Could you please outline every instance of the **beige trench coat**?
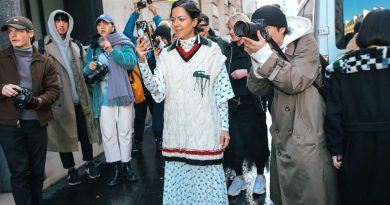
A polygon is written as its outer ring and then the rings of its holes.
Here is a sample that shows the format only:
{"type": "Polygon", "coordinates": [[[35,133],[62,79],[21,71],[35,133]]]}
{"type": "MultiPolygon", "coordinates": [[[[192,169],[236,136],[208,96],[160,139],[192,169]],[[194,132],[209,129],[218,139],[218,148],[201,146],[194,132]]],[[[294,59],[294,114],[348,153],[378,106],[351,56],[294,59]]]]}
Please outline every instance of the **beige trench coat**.
{"type": "MultiPolygon", "coordinates": [[[[74,105],[71,90],[70,82],[67,71],[66,72],[61,54],[55,43],[49,35],[44,38],[46,55],[52,60],[56,67],[60,86],[60,96],[56,102],[52,105],[52,109],[54,117],[54,120],[50,121],[48,125],[48,151],[63,152],[71,152],[78,151],[78,141],[76,119],[74,105]]],[[[75,79],[77,92],[80,98],[80,104],[85,115],[88,137],[91,144],[99,142],[99,129],[97,121],[93,118],[91,101],[89,92],[82,73],[83,63],[79,56],[80,54],[79,46],[71,40],[71,47],[73,70],[73,74],[75,79]]],[[[38,44],[35,41],[34,45],[38,48],[38,44]]]]}
{"type": "Polygon", "coordinates": [[[271,167],[270,188],[272,201],[278,205],[332,205],[337,204],[336,172],[331,163],[331,157],[327,150],[323,128],[325,109],[325,103],[316,88],[312,85],[320,70],[319,63],[318,48],[312,35],[308,34],[301,37],[296,48],[293,42],[288,45],[285,54],[290,62],[285,61],[274,52],[262,66],[256,60],[252,60],[253,66],[248,79],[248,88],[257,95],[267,95],[273,88],[274,96],[271,110],[272,122],[270,132],[272,136],[271,153],[271,167]],[[262,79],[258,76],[265,77],[262,79]]]}

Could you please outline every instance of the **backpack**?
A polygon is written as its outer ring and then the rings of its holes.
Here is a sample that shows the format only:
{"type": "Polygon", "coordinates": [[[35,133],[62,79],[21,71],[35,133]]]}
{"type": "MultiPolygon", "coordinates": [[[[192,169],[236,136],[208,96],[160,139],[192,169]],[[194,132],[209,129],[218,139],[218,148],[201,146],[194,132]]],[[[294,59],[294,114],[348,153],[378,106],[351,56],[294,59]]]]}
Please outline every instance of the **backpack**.
{"type": "MultiPolygon", "coordinates": [[[[46,51],[45,52],[45,47],[44,38],[42,38],[38,40],[39,52],[43,55],[44,55],[46,51]]],[[[79,57],[80,55],[80,59],[83,63],[83,45],[78,41],[74,39],[72,39],[72,42],[76,43],[79,48],[80,53],[79,57]]]]}

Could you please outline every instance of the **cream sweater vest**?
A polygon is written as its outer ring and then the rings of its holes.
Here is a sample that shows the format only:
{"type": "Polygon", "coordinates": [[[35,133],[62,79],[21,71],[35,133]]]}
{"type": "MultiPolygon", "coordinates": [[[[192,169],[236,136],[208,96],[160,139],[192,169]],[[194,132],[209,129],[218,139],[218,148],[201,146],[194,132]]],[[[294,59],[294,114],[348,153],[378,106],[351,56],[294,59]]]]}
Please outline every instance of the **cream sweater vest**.
{"type": "Polygon", "coordinates": [[[223,152],[220,141],[221,123],[219,111],[216,104],[215,93],[215,82],[218,76],[224,67],[224,63],[226,59],[222,54],[218,45],[206,39],[202,39],[203,43],[199,49],[191,59],[187,63],[183,60],[176,49],[170,50],[164,50],[159,59],[159,67],[163,74],[166,85],[166,93],[164,111],[163,154],[166,160],[186,162],[190,164],[205,165],[221,163],[223,156],[223,152]],[[205,78],[207,75],[209,79],[205,78]]]}

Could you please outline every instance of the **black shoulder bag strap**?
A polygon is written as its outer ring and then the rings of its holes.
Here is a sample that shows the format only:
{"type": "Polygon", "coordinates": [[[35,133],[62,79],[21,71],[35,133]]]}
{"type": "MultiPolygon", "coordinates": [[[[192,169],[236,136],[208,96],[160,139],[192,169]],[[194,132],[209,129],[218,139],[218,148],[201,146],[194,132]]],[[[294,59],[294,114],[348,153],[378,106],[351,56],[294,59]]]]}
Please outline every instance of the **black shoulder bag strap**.
{"type": "Polygon", "coordinates": [[[45,54],[45,46],[44,39],[42,38],[38,40],[39,51],[42,55],[45,54]]]}
{"type": "Polygon", "coordinates": [[[81,42],[78,41],[74,39],[71,40],[75,43],[76,43],[76,44],[79,48],[79,52],[81,53],[79,53],[81,61],[83,61],[83,47],[81,43],[81,42]]]}

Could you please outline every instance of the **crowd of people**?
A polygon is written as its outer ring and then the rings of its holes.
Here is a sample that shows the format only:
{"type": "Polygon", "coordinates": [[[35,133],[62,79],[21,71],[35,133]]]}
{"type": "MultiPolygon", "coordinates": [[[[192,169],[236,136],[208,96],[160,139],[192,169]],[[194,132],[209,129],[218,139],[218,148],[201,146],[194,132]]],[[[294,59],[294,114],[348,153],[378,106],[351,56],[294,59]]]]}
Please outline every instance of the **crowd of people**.
{"type": "Polygon", "coordinates": [[[249,192],[260,195],[266,192],[264,168],[270,160],[270,196],[274,204],[335,205],[377,204],[382,205],[390,204],[390,176],[390,153],[390,112],[387,86],[390,80],[390,23],[381,19],[390,19],[390,10],[381,8],[371,11],[360,24],[346,53],[326,68],[321,67],[319,51],[313,35],[311,21],[302,17],[287,17],[276,5],[267,5],[256,10],[250,18],[242,13],[233,13],[226,22],[230,43],[217,36],[210,26],[209,18],[190,0],[174,1],[170,13],[170,22],[164,21],[153,4],[146,5],[154,17],[155,28],[150,22],[145,31],[133,34],[141,8],[135,7],[122,33],[118,31],[114,20],[110,15],[102,14],[95,21],[96,30],[86,51],[80,42],[71,37],[74,21],[67,11],[56,10],[51,13],[47,21],[48,35],[34,42],[34,26],[30,20],[21,16],[10,17],[0,28],[8,34],[11,46],[0,52],[0,144],[3,148],[11,174],[12,193],[16,204],[41,205],[46,151],[58,152],[64,169],[68,170],[68,184],[72,186],[82,183],[71,152],[78,151],[79,140],[87,174],[92,180],[101,176],[93,158],[92,144],[102,142],[105,159],[110,168],[107,186],[116,186],[124,178],[131,182],[140,179],[131,165],[132,156],[141,153],[147,108],[152,115],[152,128],[157,150],[161,152],[165,161],[163,199],[163,205],[195,204],[228,205],[228,196],[236,196],[248,187],[243,175],[243,164],[246,159],[255,165],[258,174],[249,192]],[[256,22],[263,19],[266,36],[258,30],[255,36],[241,36],[234,30],[237,22],[256,22]],[[139,103],[129,77],[136,68],[140,70],[144,100],[139,103]],[[269,131],[272,137],[271,148],[268,147],[268,130],[266,122],[267,102],[272,119],[269,131]],[[225,172],[235,173],[229,186],[225,172]]]}

